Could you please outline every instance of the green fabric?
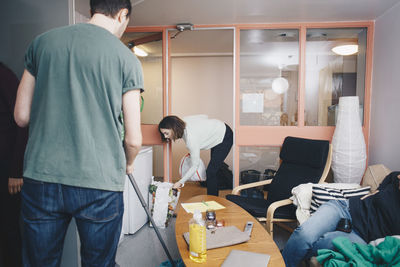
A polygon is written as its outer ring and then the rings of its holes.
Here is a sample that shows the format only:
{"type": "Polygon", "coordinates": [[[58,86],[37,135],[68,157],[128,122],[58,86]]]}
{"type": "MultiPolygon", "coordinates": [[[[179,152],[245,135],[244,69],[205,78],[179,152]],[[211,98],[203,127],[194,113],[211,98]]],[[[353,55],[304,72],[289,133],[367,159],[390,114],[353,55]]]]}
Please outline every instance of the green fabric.
{"type": "Polygon", "coordinates": [[[130,90],[143,88],[142,68],[139,60],[119,39],[103,28],[90,24],[78,24],[52,30],[35,38],[26,51],[25,60],[25,68],[36,78],[36,82],[31,111],[29,140],[25,154],[24,176],[32,179],[81,187],[118,191],[122,191],[124,187],[126,162],[122,142],[122,124],[120,118],[122,106],[122,94],[130,90]]]}
{"type": "Polygon", "coordinates": [[[400,239],[389,236],[385,240],[377,246],[353,243],[346,237],[337,237],[332,242],[337,251],[326,249],[319,249],[317,259],[324,267],[338,267],[361,266],[365,267],[386,266],[395,266],[400,267],[400,239]]]}

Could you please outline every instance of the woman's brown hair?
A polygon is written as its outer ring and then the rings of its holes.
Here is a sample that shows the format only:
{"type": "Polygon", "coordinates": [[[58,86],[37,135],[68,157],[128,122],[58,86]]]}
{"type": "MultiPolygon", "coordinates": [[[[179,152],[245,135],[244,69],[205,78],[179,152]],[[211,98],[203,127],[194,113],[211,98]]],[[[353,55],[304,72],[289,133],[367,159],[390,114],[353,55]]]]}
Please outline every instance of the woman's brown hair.
{"type": "Polygon", "coordinates": [[[171,139],[174,141],[183,137],[184,131],[186,125],[184,121],[178,117],[173,115],[169,116],[167,116],[163,118],[160,122],[158,126],[158,129],[160,133],[162,141],[164,142],[168,142],[168,139],[165,138],[161,131],[161,129],[171,129],[173,133],[173,135],[171,139]]]}

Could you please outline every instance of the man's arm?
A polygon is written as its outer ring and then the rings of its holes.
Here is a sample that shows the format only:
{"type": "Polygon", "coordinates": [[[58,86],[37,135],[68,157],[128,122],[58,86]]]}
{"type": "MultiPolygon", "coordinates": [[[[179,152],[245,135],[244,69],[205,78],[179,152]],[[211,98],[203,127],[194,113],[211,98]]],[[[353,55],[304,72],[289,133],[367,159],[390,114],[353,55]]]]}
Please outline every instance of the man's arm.
{"type": "MultiPolygon", "coordinates": [[[[22,172],[23,158],[26,144],[28,136],[28,128],[20,128],[15,125],[15,141],[12,148],[11,152],[11,157],[9,169],[8,188],[10,194],[15,194],[20,192],[23,182],[22,176],[22,172]]],[[[14,72],[7,68],[4,64],[0,63],[0,98],[2,99],[9,114],[13,114],[14,110],[18,86],[19,86],[19,81],[14,72]]]]}
{"type": "Polygon", "coordinates": [[[126,173],[130,175],[133,171],[133,164],[136,156],[139,152],[141,148],[142,142],[141,124],[140,113],[140,90],[130,90],[124,94],[122,100],[124,121],[125,133],[124,144],[126,160],[126,173]]]}
{"type": "Polygon", "coordinates": [[[14,117],[16,122],[18,126],[23,127],[28,126],[30,118],[31,107],[33,96],[35,85],[35,77],[28,71],[25,69],[20,83],[18,89],[15,107],[14,110],[14,117]]]}

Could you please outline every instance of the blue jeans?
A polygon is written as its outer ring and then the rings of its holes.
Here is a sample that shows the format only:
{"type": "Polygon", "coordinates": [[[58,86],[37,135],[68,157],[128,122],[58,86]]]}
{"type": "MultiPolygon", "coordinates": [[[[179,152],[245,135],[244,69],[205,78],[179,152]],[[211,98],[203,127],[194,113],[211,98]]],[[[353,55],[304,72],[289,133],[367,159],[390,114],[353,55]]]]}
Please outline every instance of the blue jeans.
{"type": "Polygon", "coordinates": [[[64,240],[67,229],[71,219],[75,218],[81,242],[81,256],[82,266],[115,266],[115,258],[122,225],[123,207],[123,192],[116,192],[68,186],[59,184],[42,182],[25,178],[22,190],[22,202],[21,213],[23,220],[23,266],[60,266],[64,240]]]}
{"type": "Polygon", "coordinates": [[[320,206],[314,214],[306,221],[296,229],[290,237],[282,253],[285,262],[287,267],[296,267],[303,260],[311,257],[317,255],[318,249],[333,249],[332,240],[337,237],[342,236],[348,237],[352,242],[365,244],[366,242],[356,233],[354,231],[347,233],[340,231],[336,231],[336,226],[341,218],[351,219],[349,208],[348,200],[344,201],[332,200],[320,206]]]}

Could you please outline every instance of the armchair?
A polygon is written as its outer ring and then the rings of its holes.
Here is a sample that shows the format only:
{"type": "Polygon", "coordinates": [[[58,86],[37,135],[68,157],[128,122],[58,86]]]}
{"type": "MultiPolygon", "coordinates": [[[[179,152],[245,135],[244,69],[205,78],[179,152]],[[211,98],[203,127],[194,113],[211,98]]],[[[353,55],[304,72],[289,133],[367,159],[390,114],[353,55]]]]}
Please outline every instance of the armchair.
{"type": "Polygon", "coordinates": [[[283,143],[280,154],[281,164],[273,179],[242,185],[234,188],[231,194],[226,196],[227,199],[240,206],[260,221],[266,221],[266,229],[273,238],[273,224],[275,223],[296,221],[295,208],[290,199],[292,188],[300,184],[307,183],[320,183],[324,182],[330,169],[332,151],[328,140],[315,140],[293,137],[286,137],[283,143]],[[257,199],[245,197],[239,195],[241,190],[265,185],[270,184],[267,197],[266,199],[257,199]]]}

